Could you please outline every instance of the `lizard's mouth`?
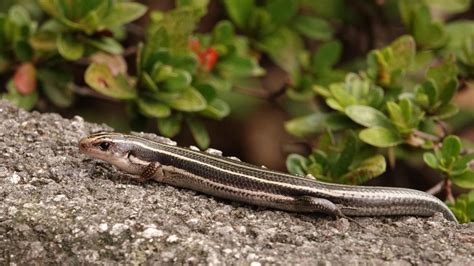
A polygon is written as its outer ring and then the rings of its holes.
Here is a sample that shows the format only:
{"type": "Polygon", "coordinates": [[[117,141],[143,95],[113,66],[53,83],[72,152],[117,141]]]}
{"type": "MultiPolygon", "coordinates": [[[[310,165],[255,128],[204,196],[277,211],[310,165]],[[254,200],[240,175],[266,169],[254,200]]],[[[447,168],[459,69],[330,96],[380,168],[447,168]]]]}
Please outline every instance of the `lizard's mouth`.
{"type": "Polygon", "coordinates": [[[132,151],[129,151],[126,156],[127,160],[132,163],[133,163],[133,160],[132,159],[134,155],[133,156],[132,151]]]}

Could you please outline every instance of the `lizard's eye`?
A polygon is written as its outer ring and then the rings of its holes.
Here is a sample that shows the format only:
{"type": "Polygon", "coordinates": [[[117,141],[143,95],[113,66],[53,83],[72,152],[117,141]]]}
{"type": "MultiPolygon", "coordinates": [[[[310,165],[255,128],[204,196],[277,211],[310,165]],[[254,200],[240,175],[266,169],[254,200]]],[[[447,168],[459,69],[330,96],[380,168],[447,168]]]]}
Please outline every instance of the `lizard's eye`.
{"type": "Polygon", "coordinates": [[[108,142],[100,142],[102,143],[98,144],[99,149],[103,151],[109,150],[107,149],[110,147],[110,143],[108,142]]]}

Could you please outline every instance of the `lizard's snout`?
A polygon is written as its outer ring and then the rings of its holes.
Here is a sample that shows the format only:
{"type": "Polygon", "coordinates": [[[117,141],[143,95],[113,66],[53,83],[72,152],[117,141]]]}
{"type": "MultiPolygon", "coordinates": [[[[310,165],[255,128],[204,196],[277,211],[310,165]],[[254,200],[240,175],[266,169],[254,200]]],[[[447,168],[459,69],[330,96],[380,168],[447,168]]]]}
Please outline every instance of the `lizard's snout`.
{"type": "Polygon", "coordinates": [[[86,139],[88,138],[84,138],[79,141],[79,149],[81,153],[85,153],[88,149],[89,145],[90,147],[90,142],[86,139]]]}

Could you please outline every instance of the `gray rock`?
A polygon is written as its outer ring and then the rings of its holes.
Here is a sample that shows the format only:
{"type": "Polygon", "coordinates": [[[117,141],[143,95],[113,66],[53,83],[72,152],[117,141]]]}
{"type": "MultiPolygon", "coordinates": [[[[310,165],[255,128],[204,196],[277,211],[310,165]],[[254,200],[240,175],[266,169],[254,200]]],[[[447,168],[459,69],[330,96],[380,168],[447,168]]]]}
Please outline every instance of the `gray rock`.
{"type": "Polygon", "coordinates": [[[383,218],[355,218],[362,227],[345,219],[336,220],[323,216],[298,214],[260,208],[214,198],[195,192],[152,182],[144,184],[133,182],[124,174],[107,164],[87,157],[79,153],[77,147],[78,140],[92,132],[111,129],[105,126],[84,122],[82,118],[64,119],[55,114],[30,113],[20,110],[4,101],[0,101],[0,264],[115,264],[119,262],[129,264],[157,263],[198,264],[243,264],[248,265],[283,264],[322,265],[359,264],[370,265],[449,264],[456,265],[472,263],[474,252],[474,224],[455,225],[439,217],[427,218],[405,217],[383,218]]]}

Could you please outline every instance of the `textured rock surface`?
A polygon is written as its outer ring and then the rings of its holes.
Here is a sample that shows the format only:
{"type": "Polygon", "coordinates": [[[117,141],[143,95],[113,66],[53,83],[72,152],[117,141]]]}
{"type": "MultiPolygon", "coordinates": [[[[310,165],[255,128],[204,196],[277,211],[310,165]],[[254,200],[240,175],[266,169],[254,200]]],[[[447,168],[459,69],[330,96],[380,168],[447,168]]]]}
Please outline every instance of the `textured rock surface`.
{"type": "Polygon", "coordinates": [[[44,264],[56,263],[77,264],[126,262],[130,263],[153,262],[218,264],[223,263],[275,263],[279,264],[294,263],[308,264],[321,263],[352,264],[365,263],[374,264],[389,263],[398,265],[439,263],[456,265],[474,263],[474,223],[456,226],[444,220],[440,215],[427,219],[410,217],[392,218],[361,218],[356,220],[366,228],[360,227],[345,219],[335,221],[325,217],[289,213],[253,207],[213,198],[197,193],[152,182],[144,184],[135,183],[109,165],[87,158],[79,153],[76,146],[79,139],[87,134],[108,127],[87,123],[78,117],[68,120],[54,114],[26,113],[0,100],[0,264],[11,262],[22,264],[36,262],[44,264]]]}

